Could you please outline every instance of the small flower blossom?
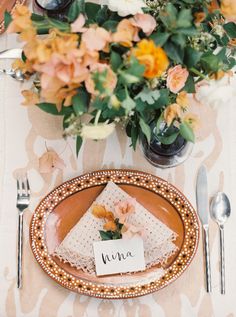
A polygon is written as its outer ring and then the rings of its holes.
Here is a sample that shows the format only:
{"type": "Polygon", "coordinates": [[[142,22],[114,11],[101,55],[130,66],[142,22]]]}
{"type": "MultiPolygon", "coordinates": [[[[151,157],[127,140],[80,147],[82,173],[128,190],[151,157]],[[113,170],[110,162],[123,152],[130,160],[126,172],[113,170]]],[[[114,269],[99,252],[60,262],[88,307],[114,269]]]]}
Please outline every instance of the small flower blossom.
{"type": "Polygon", "coordinates": [[[170,90],[170,91],[174,93],[178,93],[185,85],[186,82],[189,75],[189,73],[187,69],[182,67],[181,65],[176,65],[178,66],[173,67],[168,70],[167,82],[167,86],[170,90]]]}

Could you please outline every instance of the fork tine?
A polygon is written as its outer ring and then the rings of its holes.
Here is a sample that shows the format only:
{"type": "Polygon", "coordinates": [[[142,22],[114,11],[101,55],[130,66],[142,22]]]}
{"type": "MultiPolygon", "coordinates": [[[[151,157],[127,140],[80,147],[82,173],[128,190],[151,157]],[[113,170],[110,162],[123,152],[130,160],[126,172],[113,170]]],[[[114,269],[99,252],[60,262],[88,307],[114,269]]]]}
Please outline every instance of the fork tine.
{"type": "Polygon", "coordinates": [[[20,196],[21,195],[20,184],[19,183],[19,179],[17,179],[17,196],[20,196]]]}
{"type": "Polygon", "coordinates": [[[30,188],[28,178],[26,174],[26,184],[28,192],[30,193],[30,188]]]}

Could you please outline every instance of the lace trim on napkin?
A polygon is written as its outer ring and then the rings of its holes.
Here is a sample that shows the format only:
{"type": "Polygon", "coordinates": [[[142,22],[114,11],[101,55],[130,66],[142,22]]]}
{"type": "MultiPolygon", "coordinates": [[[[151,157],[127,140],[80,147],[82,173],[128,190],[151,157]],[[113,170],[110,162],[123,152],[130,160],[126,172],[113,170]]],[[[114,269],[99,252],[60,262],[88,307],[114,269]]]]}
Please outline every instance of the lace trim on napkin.
{"type": "MultiPolygon", "coordinates": [[[[92,214],[92,205],[75,226],[74,226],[61,243],[55,250],[53,255],[57,257],[64,262],[68,262],[72,266],[82,270],[87,273],[94,275],[96,275],[93,251],[93,242],[100,240],[99,230],[102,230],[104,224],[102,220],[94,217],[92,214]]],[[[154,216],[141,205],[137,201],[136,205],[135,212],[130,215],[128,222],[138,227],[142,227],[144,230],[144,248],[146,267],[149,268],[158,264],[165,264],[168,258],[176,252],[177,247],[173,242],[178,235],[169,228],[154,216]]],[[[113,211],[115,203],[125,200],[131,197],[118,186],[112,182],[109,182],[105,188],[95,201],[96,204],[104,205],[109,210],[113,211]]]]}

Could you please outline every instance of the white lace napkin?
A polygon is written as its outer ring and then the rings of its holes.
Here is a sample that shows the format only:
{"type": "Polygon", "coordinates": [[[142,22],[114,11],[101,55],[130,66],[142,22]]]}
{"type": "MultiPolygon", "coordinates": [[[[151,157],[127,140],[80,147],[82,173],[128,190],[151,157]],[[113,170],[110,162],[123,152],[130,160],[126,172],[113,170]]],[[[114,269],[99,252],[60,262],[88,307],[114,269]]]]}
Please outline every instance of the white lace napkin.
{"type": "MultiPolygon", "coordinates": [[[[93,242],[96,241],[101,240],[99,230],[103,230],[104,221],[93,216],[92,211],[92,205],[75,226],[74,226],[61,243],[55,250],[53,254],[62,260],[62,261],[70,263],[70,265],[91,274],[95,275],[95,267],[93,249],[93,242]]],[[[133,213],[129,215],[129,223],[135,226],[144,228],[144,246],[146,267],[149,268],[160,263],[165,263],[170,256],[178,249],[173,242],[178,235],[170,229],[137,202],[133,213]]],[[[113,211],[115,203],[131,198],[127,193],[118,186],[112,182],[109,182],[103,191],[97,198],[94,203],[105,206],[107,210],[113,211]]]]}

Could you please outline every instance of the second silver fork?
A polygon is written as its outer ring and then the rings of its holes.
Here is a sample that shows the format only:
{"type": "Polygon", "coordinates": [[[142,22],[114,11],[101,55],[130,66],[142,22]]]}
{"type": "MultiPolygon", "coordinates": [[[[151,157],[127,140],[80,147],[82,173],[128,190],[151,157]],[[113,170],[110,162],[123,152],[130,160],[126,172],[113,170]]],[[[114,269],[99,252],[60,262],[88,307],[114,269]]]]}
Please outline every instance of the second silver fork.
{"type": "Polygon", "coordinates": [[[17,202],[16,206],[18,210],[18,238],[17,259],[17,288],[22,288],[22,266],[23,244],[23,218],[24,210],[29,207],[30,195],[30,188],[27,176],[23,176],[25,177],[18,178],[17,181],[17,202]]]}

